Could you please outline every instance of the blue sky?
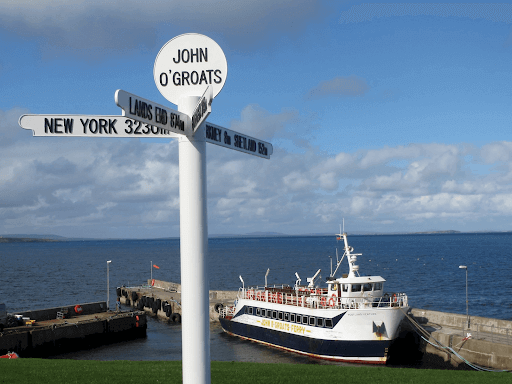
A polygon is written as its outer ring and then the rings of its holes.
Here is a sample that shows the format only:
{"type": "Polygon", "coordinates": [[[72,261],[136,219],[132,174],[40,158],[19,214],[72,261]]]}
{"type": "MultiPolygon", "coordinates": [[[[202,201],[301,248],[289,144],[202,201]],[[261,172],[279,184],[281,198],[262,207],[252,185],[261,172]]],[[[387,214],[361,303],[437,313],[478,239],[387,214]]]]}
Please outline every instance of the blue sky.
{"type": "Polygon", "coordinates": [[[162,45],[179,34],[194,32],[208,35],[223,48],[228,64],[228,75],[223,90],[214,100],[208,121],[273,143],[274,153],[269,161],[219,147],[208,145],[208,214],[210,235],[270,231],[292,234],[334,232],[344,217],[349,231],[512,230],[512,5],[477,3],[399,3],[305,0],[217,2],[201,0],[187,1],[58,1],[0,0],[0,233],[48,233],[70,236],[137,238],[179,236],[178,149],[175,140],[56,138],[33,137],[16,123],[21,113],[121,115],[113,99],[118,88],[176,109],[158,91],[153,79],[153,64],[162,45]]]}

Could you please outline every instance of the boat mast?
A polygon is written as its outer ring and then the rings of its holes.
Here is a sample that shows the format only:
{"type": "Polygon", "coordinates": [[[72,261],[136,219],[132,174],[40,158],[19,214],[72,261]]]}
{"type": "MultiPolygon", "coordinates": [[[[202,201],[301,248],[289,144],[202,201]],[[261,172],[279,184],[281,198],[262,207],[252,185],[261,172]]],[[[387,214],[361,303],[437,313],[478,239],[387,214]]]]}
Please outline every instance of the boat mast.
{"type": "Polygon", "coordinates": [[[335,272],[334,272],[333,276],[335,275],[341,263],[346,255],[349,265],[349,272],[348,277],[354,277],[359,276],[359,266],[355,264],[357,261],[357,256],[361,255],[363,254],[352,254],[353,249],[354,248],[348,245],[347,233],[344,232],[344,218],[343,221],[343,232],[341,232],[342,227],[340,224],[340,233],[335,236],[337,236],[337,240],[341,240],[343,237],[344,245],[344,253],[342,258],[338,261],[335,272]]]}

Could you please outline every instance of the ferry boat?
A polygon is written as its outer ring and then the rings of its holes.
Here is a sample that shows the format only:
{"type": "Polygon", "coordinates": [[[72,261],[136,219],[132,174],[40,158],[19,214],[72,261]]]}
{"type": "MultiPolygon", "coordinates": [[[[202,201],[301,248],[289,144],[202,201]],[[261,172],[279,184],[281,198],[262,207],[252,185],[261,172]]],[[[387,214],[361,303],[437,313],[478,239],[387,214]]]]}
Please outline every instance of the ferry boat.
{"type": "Polygon", "coordinates": [[[316,358],[356,363],[385,364],[388,358],[388,349],[391,343],[398,335],[400,324],[409,308],[407,295],[403,293],[384,294],[385,279],[380,276],[361,276],[357,262],[358,253],[353,253],[353,248],[348,245],[347,234],[341,232],[335,236],[344,242],[344,253],[340,260],[337,255],[336,269],[326,280],[327,287],[320,288],[314,284],[320,272],[320,268],[313,277],[307,279],[307,284],[302,286],[300,276],[296,273],[297,280],[293,287],[288,285],[256,287],[246,288],[241,276],[242,285],[234,304],[221,309],[219,315],[220,324],[225,332],[249,340],[316,358]],[[335,277],[341,263],[346,257],[350,271],[338,278],[335,277]]]}

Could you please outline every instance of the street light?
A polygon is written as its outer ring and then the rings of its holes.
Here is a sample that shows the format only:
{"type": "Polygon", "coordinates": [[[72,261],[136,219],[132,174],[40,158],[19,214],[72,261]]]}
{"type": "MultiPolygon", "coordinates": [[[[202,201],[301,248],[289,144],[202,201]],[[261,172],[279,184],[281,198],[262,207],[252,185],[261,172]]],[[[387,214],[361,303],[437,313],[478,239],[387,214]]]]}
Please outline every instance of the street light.
{"type": "Polygon", "coordinates": [[[107,312],[109,309],[109,265],[111,262],[111,260],[108,260],[107,263],[107,312]]]}
{"type": "Polygon", "coordinates": [[[460,269],[464,269],[466,273],[466,305],[467,323],[467,327],[469,330],[470,326],[470,321],[468,307],[468,267],[464,265],[460,265],[459,268],[460,269]]]}

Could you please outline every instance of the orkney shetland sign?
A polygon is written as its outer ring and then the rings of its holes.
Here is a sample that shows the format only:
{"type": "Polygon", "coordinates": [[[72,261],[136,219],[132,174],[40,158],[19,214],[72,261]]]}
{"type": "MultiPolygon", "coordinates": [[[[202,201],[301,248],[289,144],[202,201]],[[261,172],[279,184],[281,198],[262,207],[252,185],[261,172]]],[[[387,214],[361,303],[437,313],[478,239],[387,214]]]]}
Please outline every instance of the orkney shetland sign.
{"type": "Polygon", "coordinates": [[[222,127],[217,125],[206,122],[206,141],[210,143],[229,148],[257,156],[269,159],[273,152],[272,144],[222,127]]]}
{"type": "Polygon", "coordinates": [[[117,137],[121,138],[164,137],[172,137],[171,131],[165,129],[121,116],[87,115],[40,115],[28,114],[20,116],[19,125],[25,129],[31,129],[34,136],[89,137],[117,137]]]}
{"type": "Polygon", "coordinates": [[[169,130],[172,132],[184,135],[188,135],[192,134],[190,127],[190,117],[183,113],[171,109],[122,90],[117,90],[115,94],[115,101],[118,106],[123,109],[124,115],[130,118],[146,124],[156,126],[162,129],[169,130]]]}
{"type": "Polygon", "coordinates": [[[194,134],[202,123],[208,117],[211,112],[211,105],[213,98],[212,87],[208,86],[206,90],[200,99],[192,114],[192,130],[194,134]]]}
{"type": "Polygon", "coordinates": [[[223,51],[215,41],[204,35],[192,33],[177,36],[166,43],[159,52],[155,61],[153,73],[156,85],[163,96],[173,104],[178,105],[180,97],[194,96],[201,97],[209,84],[212,88],[213,98],[220,92],[226,80],[227,72],[227,61],[223,51]]]}

